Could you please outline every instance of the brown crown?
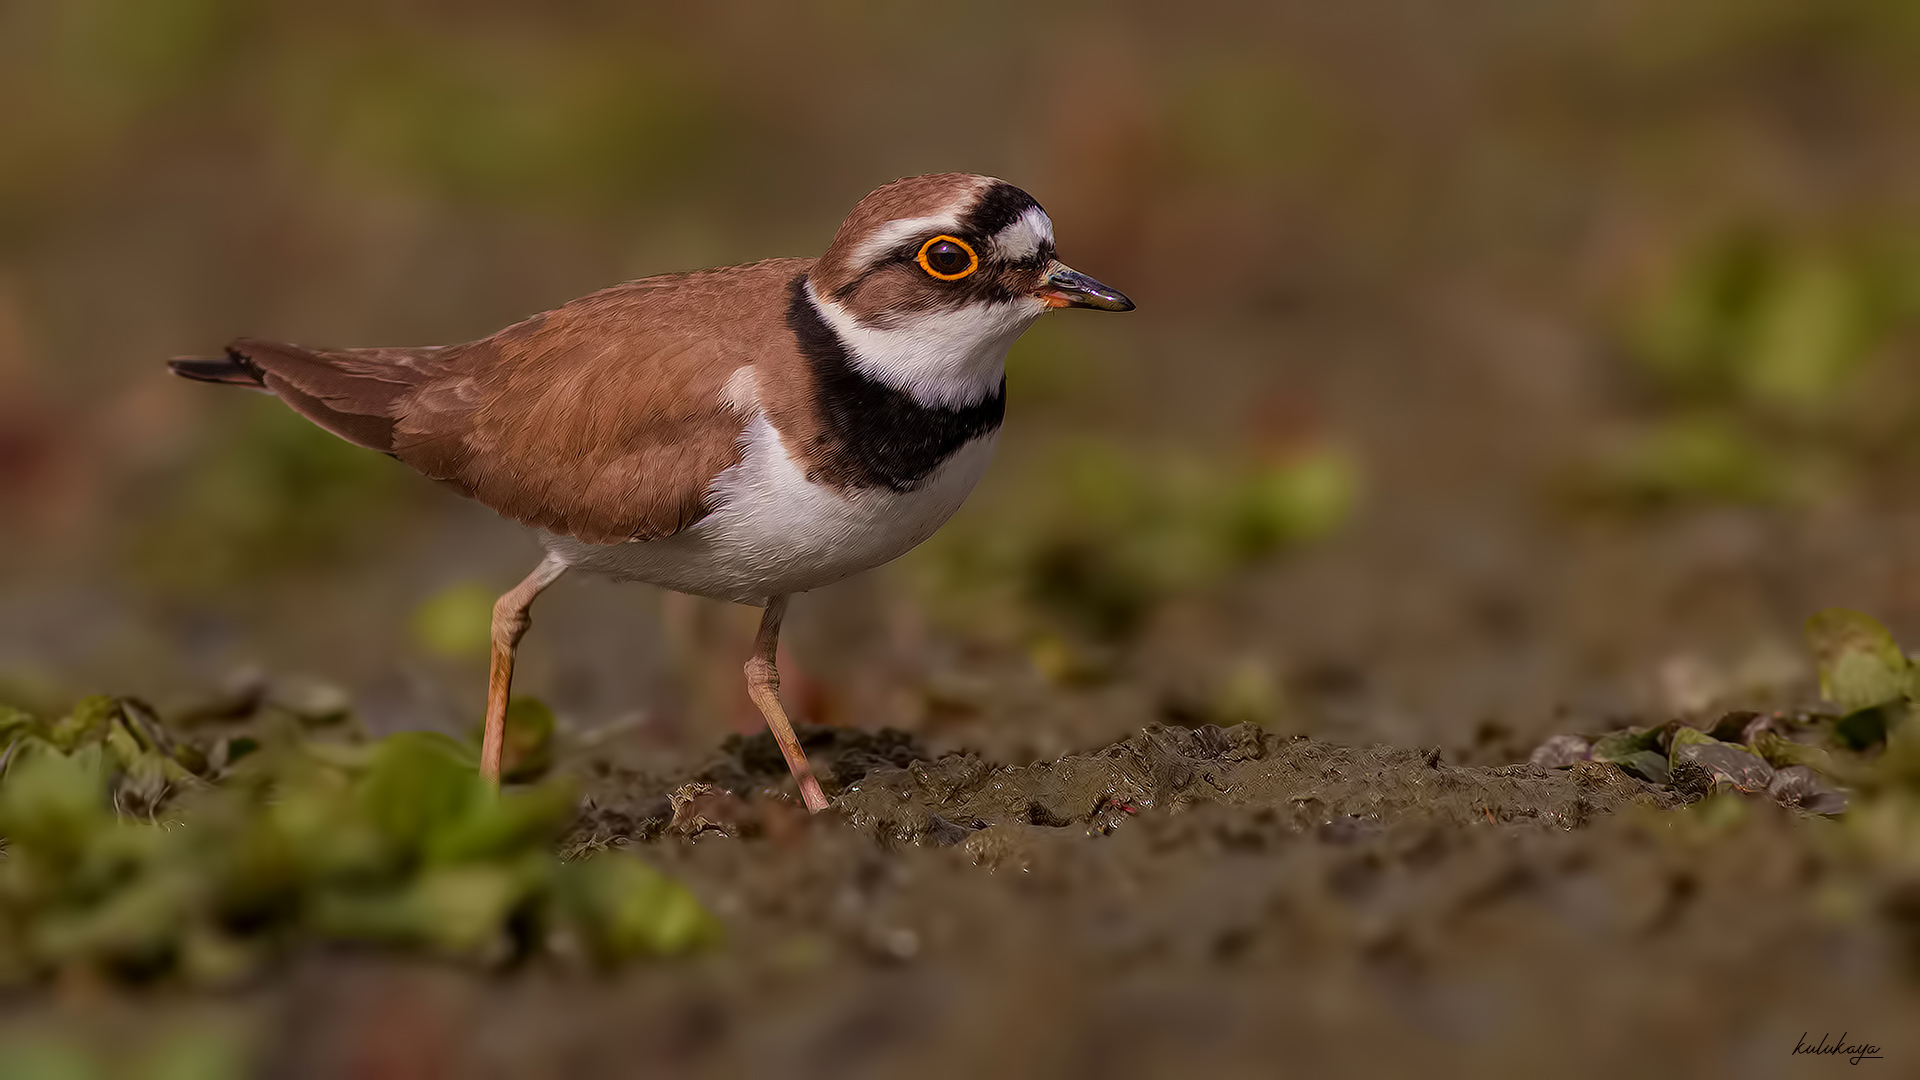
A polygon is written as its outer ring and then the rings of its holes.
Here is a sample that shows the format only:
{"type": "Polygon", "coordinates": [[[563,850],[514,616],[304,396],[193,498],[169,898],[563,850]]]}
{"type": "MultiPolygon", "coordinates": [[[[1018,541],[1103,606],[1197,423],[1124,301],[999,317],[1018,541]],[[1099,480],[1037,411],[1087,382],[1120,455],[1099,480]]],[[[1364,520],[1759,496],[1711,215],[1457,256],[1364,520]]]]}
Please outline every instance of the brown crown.
{"type": "Polygon", "coordinates": [[[942,173],[903,178],[876,189],[861,200],[841,224],[830,247],[816,262],[811,275],[817,289],[832,293],[865,268],[856,264],[861,245],[883,226],[892,221],[922,217],[948,212],[960,220],[987,191],[1002,183],[993,177],[961,173],[942,173]]]}

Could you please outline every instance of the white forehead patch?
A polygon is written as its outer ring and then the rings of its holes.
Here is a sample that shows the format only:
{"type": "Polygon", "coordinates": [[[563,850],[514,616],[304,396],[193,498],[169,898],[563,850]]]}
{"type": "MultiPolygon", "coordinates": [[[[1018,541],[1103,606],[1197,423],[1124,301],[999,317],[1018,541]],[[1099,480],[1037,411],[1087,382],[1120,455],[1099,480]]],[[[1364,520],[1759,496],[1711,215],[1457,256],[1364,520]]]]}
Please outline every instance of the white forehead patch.
{"type": "Polygon", "coordinates": [[[1036,255],[1044,245],[1051,244],[1054,238],[1050,219],[1038,206],[1028,209],[1016,220],[999,231],[992,239],[992,246],[1003,259],[1016,262],[1036,255]]]}

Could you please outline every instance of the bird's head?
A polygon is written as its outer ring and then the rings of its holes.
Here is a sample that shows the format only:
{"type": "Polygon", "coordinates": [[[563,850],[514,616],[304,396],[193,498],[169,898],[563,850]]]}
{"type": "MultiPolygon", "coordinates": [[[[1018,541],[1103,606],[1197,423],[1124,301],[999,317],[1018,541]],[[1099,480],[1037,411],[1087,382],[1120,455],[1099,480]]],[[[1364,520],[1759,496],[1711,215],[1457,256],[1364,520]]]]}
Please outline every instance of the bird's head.
{"type": "Polygon", "coordinates": [[[968,174],[937,174],[900,179],[869,194],[853,209],[808,275],[809,294],[863,373],[906,391],[927,405],[965,405],[997,389],[1007,348],[1038,316],[1053,307],[1085,307],[1111,311],[1130,311],[1135,305],[1120,292],[1068,267],[1056,257],[1052,223],[1035,199],[1019,188],[995,178],[968,174]]]}

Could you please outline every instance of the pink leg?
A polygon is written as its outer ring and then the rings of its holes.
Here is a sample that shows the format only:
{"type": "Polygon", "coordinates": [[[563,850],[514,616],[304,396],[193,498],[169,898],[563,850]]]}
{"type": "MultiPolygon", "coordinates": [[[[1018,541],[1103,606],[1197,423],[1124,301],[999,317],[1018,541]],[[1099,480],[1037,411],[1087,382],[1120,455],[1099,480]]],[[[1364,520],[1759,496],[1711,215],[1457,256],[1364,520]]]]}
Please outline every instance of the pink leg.
{"type": "Polygon", "coordinates": [[[745,665],[745,673],[750,697],[762,713],[798,784],[802,798],[810,812],[819,812],[829,805],[813,773],[779,699],[779,676],[775,661],[780,630],[787,603],[787,596],[770,598],[765,609],[756,639],[755,652],[745,665]]]}
{"type": "Polygon", "coordinates": [[[536,597],[565,571],[565,565],[549,557],[521,582],[498,599],[493,612],[488,704],[484,729],[480,768],[481,776],[495,788],[499,784],[504,737],[504,728],[516,647],[530,624],[529,608],[536,597]]]}

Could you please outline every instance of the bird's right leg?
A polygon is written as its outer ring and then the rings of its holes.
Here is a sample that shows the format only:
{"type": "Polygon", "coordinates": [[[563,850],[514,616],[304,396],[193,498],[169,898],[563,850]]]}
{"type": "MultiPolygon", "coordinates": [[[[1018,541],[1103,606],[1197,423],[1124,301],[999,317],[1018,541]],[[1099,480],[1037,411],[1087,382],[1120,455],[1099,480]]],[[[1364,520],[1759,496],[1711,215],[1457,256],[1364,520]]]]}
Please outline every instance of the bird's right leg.
{"type": "Polygon", "coordinates": [[[496,789],[500,779],[505,724],[515,652],[518,644],[530,624],[529,609],[535,598],[565,571],[566,565],[549,554],[525,579],[498,599],[494,607],[491,631],[491,656],[488,701],[480,763],[481,776],[496,789]]]}
{"type": "Polygon", "coordinates": [[[765,607],[756,640],[754,654],[744,666],[749,695],[762,714],[796,781],[803,801],[809,811],[817,813],[829,805],[784,710],[779,698],[779,676],[775,662],[781,625],[787,605],[787,596],[771,597],[765,607]]]}

